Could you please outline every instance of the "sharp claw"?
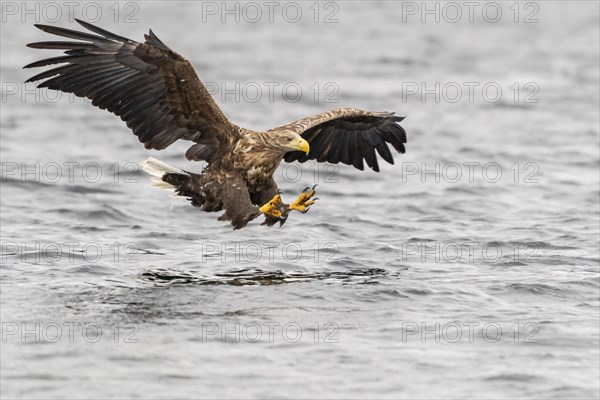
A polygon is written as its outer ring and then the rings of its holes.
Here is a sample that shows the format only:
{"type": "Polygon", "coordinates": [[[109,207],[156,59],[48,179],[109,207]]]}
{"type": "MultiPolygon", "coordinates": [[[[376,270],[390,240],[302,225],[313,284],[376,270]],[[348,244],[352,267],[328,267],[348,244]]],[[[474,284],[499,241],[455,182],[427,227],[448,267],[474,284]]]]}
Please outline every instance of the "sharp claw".
{"type": "Polygon", "coordinates": [[[304,213],[308,212],[310,208],[315,202],[317,198],[313,199],[312,196],[314,196],[316,192],[315,191],[317,184],[315,184],[311,187],[305,187],[301,193],[295,201],[288,206],[288,210],[294,210],[299,212],[304,213]]]}
{"type": "Polygon", "coordinates": [[[276,218],[281,218],[283,213],[278,209],[278,205],[282,204],[281,199],[279,190],[274,197],[267,203],[258,209],[260,212],[269,216],[276,218]]]}

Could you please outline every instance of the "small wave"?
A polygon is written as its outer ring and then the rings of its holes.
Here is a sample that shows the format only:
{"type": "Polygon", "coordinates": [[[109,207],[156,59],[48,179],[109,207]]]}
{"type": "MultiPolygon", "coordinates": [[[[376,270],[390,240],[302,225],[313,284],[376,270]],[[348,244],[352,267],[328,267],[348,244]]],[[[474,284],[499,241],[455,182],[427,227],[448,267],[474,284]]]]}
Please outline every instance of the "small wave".
{"type": "Polygon", "coordinates": [[[499,102],[493,103],[492,104],[493,107],[502,109],[525,110],[533,108],[536,104],[534,103],[523,103],[525,102],[518,103],[504,100],[500,100],[499,102]]]}
{"type": "Polygon", "coordinates": [[[115,274],[118,269],[96,264],[86,264],[84,265],[79,265],[68,269],[69,274],[91,275],[102,276],[107,276],[115,274]]]}
{"type": "Polygon", "coordinates": [[[110,221],[129,222],[132,218],[120,210],[106,204],[98,205],[98,209],[88,210],[80,210],[69,208],[56,208],[48,211],[61,214],[70,214],[85,221],[87,220],[102,221],[110,221]]]}
{"type": "Polygon", "coordinates": [[[411,294],[423,296],[433,294],[433,291],[432,291],[428,289],[415,289],[409,288],[411,289],[406,289],[405,292],[411,294]]]}
{"type": "Polygon", "coordinates": [[[495,263],[496,266],[503,267],[511,267],[524,266],[528,266],[528,264],[522,262],[516,261],[508,261],[506,262],[499,262],[495,263]]]}
{"type": "Polygon", "coordinates": [[[377,290],[369,293],[370,298],[371,297],[375,297],[379,295],[384,297],[399,298],[409,298],[411,297],[407,295],[396,289],[383,289],[381,290],[377,290]]]}
{"type": "Polygon", "coordinates": [[[577,247],[555,244],[543,241],[492,241],[488,243],[488,246],[505,247],[510,247],[522,249],[545,249],[564,250],[577,249],[577,247]]]}
{"type": "Polygon", "coordinates": [[[95,194],[99,193],[106,194],[113,194],[118,192],[113,190],[100,187],[97,185],[86,185],[70,184],[68,185],[62,185],[61,187],[64,191],[72,193],[85,194],[95,194]]]}
{"type": "Polygon", "coordinates": [[[497,380],[506,381],[528,382],[541,380],[544,378],[535,375],[515,373],[510,374],[501,374],[492,376],[484,379],[487,381],[499,381],[497,380]]]}
{"type": "Polygon", "coordinates": [[[194,275],[188,272],[163,269],[152,270],[143,272],[139,276],[142,280],[152,282],[158,284],[182,284],[215,285],[247,286],[252,285],[270,285],[300,282],[315,280],[329,280],[331,279],[345,281],[364,278],[371,278],[386,275],[386,271],[382,269],[373,268],[371,269],[354,269],[347,271],[332,271],[316,273],[304,272],[287,272],[280,270],[274,271],[270,271],[258,269],[242,269],[219,273],[211,276],[194,275]]]}
{"type": "Polygon", "coordinates": [[[504,287],[505,290],[513,291],[517,293],[525,294],[544,295],[553,295],[563,297],[567,294],[566,291],[556,286],[547,284],[537,283],[528,284],[524,283],[512,283],[504,287]]]}
{"type": "Polygon", "coordinates": [[[422,60],[419,60],[414,58],[398,57],[383,56],[376,59],[375,62],[376,64],[389,65],[412,66],[417,66],[422,67],[428,64],[422,60]]]}

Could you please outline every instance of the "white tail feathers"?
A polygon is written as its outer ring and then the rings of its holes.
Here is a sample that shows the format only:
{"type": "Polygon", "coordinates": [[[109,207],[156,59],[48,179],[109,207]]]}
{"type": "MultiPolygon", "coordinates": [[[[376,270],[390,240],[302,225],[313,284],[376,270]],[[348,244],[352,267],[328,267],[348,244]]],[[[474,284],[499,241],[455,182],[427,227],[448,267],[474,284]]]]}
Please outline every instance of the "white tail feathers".
{"type": "Polygon", "coordinates": [[[173,173],[178,174],[185,175],[189,176],[189,174],[183,170],[169,165],[161,161],[151,157],[148,158],[148,159],[141,162],[142,169],[149,174],[153,176],[161,178],[165,173],[173,173]]]}
{"type": "Polygon", "coordinates": [[[161,161],[151,157],[146,160],[140,162],[142,169],[154,178],[151,179],[153,186],[163,189],[170,190],[174,190],[175,186],[161,180],[165,173],[170,173],[184,175],[189,176],[189,174],[183,170],[169,165],[161,161]]]}

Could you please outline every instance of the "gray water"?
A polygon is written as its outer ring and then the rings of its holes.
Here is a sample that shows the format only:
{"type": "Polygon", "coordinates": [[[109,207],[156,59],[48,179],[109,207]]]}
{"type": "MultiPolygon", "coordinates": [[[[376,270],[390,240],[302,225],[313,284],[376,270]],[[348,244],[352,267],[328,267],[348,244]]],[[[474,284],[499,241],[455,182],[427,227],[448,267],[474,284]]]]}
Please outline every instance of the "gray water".
{"type": "Polygon", "coordinates": [[[457,12],[438,3],[440,20],[423,13],[423,2],[338,2],[315,5],[310,2],[294,3],[293,9],[276,2],[270,23],[268,5],[229,3],[234,14],[223,14],[222,2],[102,3],[98,22],[96,4],[77,3],[75,13],[105,28],[139,41],[150,26],[165,43],[190,58],[226,113],[236,124],[261,130],[342,105],[407,115],[408,151],[378,173],[312,164],[282,166],[275,176],[288,201],[305,187],[317,183],[319,201],[306,215],[294,214],[283,227],[265,228],[255,222],[239,232],[152,185],[136,164],[150,155],[185,169],[201,170],[183,158],[186,142],[160,152],[146,151],[118,118],[93,108],[86,101],[20,84],[34,73],[20,67],[50,53],[24,48],[24,43],[52,39],[32,26],[35,21],[76,28],[62,2],[57,11],[36,3],[4,2],[2,30],[1,349],[2,398],[441,398],[599,398],[599,7],[597,2],[521,2],[497,2],[503,13],[496,23],[495,10],[479,2],[470,22],[468,6],[457,2],[463,18],[453,24],[457,12]]]}

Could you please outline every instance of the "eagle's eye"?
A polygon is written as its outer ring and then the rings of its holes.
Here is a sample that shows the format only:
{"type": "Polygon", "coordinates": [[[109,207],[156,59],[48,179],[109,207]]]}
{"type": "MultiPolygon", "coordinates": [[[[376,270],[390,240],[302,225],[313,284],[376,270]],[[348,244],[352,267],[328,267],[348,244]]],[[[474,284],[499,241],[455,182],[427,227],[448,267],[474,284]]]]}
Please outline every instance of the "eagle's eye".
{"type": "Polygon", "coordinates": [[[289,141],[290,141],[294,140],[294,137],[292,136],[287,136],[286,140],[287,139],[289,141]]]}

